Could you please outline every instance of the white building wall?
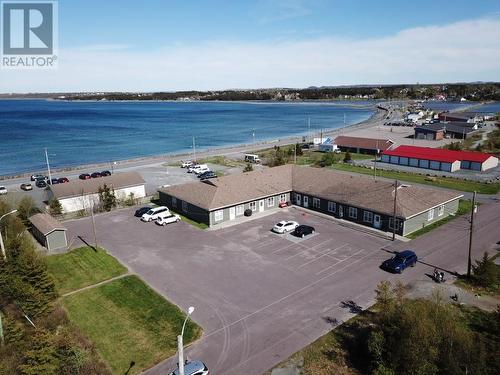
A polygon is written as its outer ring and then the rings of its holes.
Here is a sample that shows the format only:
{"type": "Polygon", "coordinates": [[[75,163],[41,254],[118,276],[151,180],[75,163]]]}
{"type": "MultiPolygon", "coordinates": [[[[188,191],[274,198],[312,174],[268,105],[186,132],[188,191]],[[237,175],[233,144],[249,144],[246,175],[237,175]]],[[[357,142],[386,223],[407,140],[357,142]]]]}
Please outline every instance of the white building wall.
{"type": "Polygon", "coordinates": [[[484,171],[488,170],[489,169],[494,168],[498,166],[498,158],[492,156],[489,158],[484,162],[482,164],[481,170],[484,171]]]}

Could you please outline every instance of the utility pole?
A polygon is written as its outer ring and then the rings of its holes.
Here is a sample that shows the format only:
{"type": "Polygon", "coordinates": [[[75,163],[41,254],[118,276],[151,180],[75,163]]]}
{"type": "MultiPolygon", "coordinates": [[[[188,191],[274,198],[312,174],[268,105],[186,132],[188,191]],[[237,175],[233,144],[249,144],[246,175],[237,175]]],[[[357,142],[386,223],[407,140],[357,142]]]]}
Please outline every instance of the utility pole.
{"type": "Polygon", "coordinates": [[[98,247],[96,231],[96,228],[94,214],[94,202],[92,199],[91,212],[91,217],[92,221],[93,231],[95,245],[95,249],[97,252],[98,247]]]}
{"type": "Polygon", "coordinates": [[[295,144],[294,147],[294,164],[296,164],[297,158],[296,160],[297,154],[296,156],[297,150],[297,144],[295,144]]]}
{"type": "Polygon", "coordinates": [[[310,117],[308,117],[308,143],[310,143],[311,139],[310,140],[311,136],[310,131],[311,133],[310,126],[311,128],[310,121],[310,117]]]}
{"type": "Polygon", "coordinates": [[[2,314],[0,310],[0,346],[4,346],[4,338],[3,331],[2,318],[2,314]]]}
{"type": "Polygon", "coordinates": [[[392,241],[395,241],[396,225],[396,217],[397,199],[398,182],[399,181],[395,180],[394,187],[394,197],[393,216],[393,224],[392,241]]]}
{"type": "Polygon", "coordinates": [[[193,135],[193,162],[196,162],[196,151],[195,138],[193,135]]]}
{"type": "Polygon", "coordinates": [[[473,236],[473,224],[474,216],[476,208],[475,204],[476,196],[476,191],[473,192],[472,205],[471,214],[469,222],[470,222],[469,239],[468,256],[467,273],[467,277],[470,278],[471,276],[471,272],[472,264],[471,255],[473,236]]]}
{"type": "Polygon", "coordinates": [[[45,154],[47,167],[49,180],[49,183],[52,183],[51,176],[49,161],[48,156],[47,148],[45,148],[45,154]]]}

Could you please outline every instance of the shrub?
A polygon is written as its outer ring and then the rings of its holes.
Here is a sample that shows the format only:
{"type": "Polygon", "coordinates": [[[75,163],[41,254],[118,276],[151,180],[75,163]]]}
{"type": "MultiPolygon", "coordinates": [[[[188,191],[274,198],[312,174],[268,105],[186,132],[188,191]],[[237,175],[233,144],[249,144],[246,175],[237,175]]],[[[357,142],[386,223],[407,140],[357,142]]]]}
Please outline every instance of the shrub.
{"type": "Polygon", "coordinates": [[[346,162],[346,163],[351,161],[352,160],[351,155],[349,151],[348,150],[345,154],[343,161],[346,162]]]}
{"type": "Polygon", "coordinates": [[[53,215],[58,215],[62,214],[62,206],[58,199],[52,199],[50,202],[49,207],[50,213],[53,215]]]}
{"type": "Polygon", "coordinates": [[[253,171],[253,165],[251,163],[247,163],[243,171],[244,172],[249,172],[253,171]]]}
{"type": "Polygon", "coordinates": [[[500,288],[500,273],[499,271],[500,267],[495,264],[493,258],[489,258],[488,252],[485,252],[481,260],[477,260],[475,265],[473,265],[473,281],[477,284],[483,287],[487,288],[496,289],[500,288]]]}

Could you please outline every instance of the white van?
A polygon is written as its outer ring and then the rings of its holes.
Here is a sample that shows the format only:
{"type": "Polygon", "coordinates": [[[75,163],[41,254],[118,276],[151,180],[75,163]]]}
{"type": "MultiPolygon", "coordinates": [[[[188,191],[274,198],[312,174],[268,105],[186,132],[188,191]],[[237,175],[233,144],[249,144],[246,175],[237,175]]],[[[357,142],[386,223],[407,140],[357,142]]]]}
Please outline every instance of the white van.
{"type": "Polygon", "coordinates": [[[256,163],[260,163],[261,161],[258,155],[252,154],[245,154],[245,162],[256,163]]]}
{"type": "Polygon", "coordinates": [[[168,208],[164,206],[160,206],[150,209],[149,211],[142,215],[141,220],[145,222],[149,222],[157,219],[161,214],[166,213],[170,214],[170,212],[168,208]]]}
{"type": "Polygon", "coordinates": [[[199,164],[201,165],[197,165],[191,168],[190,169],[192,173],[198,174],[206,172],[210,170],[206,164],[199,164]]]}

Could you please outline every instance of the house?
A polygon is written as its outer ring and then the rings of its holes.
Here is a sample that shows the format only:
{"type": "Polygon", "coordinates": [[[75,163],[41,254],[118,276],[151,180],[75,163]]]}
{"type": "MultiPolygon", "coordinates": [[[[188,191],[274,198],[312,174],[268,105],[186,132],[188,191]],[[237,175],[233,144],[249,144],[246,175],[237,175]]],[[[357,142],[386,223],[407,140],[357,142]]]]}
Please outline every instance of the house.
{"type": "Polygon", "coordinates": [[[350,152],[368,154],[378,154],[382,151],[392,148],[393,144],[392,140],[385,139],[363,138],[359,137],[343,136],[339,136],[335,139],[334,143],[341,151],[346,152],[350,152]]]}
{"type": "Polygon", "coordinates": [[[318,150],[321,152],[334,152],[339,149],[338,148],[337,146],[331,138],[327,138],[324,142],[320,144],[318,150]]]}
{"type": "Polygon", "coordinates": [[[67,229],[57,220],[48,214],[43,213],[39,213],[30,217],[29,220],[32,226],[31,231],[33,235],[41,245],[42,244],[49,251],[66,248],[68,244],[66,234],[67,229]]]}
{"type": "Polygon", "coordinates": [[[484,121],[484,116],[480,114],[473,112],[443,112],[438,115],[439,121],[444,122],[471,122],[475,123],[484,121]]]}
{"type": "Polygon", "coordinates": [[[465,151],[459,151],[433,148],[402,145],[392,150],[384,151],[381,157],[382,162],[420,168],[436,170],[440,171],[453,172],[460,170],[464,170],[484,171],[498,166],[498,158],[490,154],[477,152],[465,151]]]}
{"type": "Polygon", "coordinates": [[[416,139],[441,140],[445,138],[450,139],[465,139],[469,137],[477,131],[478,127],[477,123],[457,122],[452,122],[450,123],[438,123],[426,125],[419,126],[414,129],[416,139]]]}
{"type": "Polygon", "coordinates": [[[123,200],[131,197],[138,198],[142,198],[146,196],[144,179],[136,172],[126,172],[122,173],[116,173],[109,176],[85,180],[74,180],[63,184],[49,185],[48,200],[58,199],[62,207],[63,213],[72,212],[82,210],[87,210],[99,204],[99,190],[106,186],[114,190],[115,197],[119,200],[123,200]]]}
{"type": "Polygon", "coordinates": [[[286,165],[257,171],[222,177],[204,182],[196,182],[159,189],[160,203],[194,220],[213,226],[242,217],[247,209],[255,213],[276,209],[280,202],[290,202],[291,204],[384,231],[395,230],[397,234],[405,235],[456,212],[458,208],[458,200],[462,195],[451,192],[428,188],[398,184],[397,189],[396,209],[394,213],[394,183],[385,181],[377,181],[365,176],[352,176],[332,170],[293,165],[286,165]]]}

